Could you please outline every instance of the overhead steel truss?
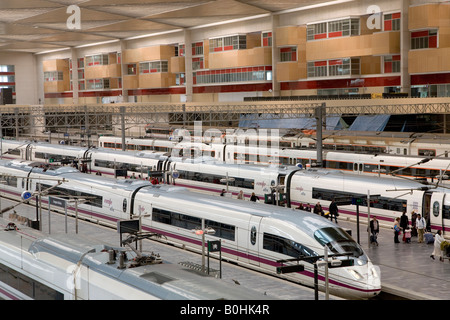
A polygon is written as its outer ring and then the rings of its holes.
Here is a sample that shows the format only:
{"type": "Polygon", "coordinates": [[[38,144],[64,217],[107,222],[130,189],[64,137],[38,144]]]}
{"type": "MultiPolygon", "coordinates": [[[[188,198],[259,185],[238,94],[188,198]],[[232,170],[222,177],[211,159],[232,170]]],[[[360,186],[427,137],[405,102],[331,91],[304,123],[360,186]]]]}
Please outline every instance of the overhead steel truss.
{"type": "Polygon", "coordinates": [[[26,106],[12,105],[0,106],[2,114],[0,122],[3,132],[7,131],[15,134],[35,132],[63,132],[69,130],[78,130],[85,133],[112,130],[113,127],[124,127],[139,126],[149,124],[191,125],[196,121],[202,121],[203,125],[216,126],[235,126],[244,114],[247,120],[291,119],[303,117],[315,117],[315,110],[322,105],[326,110],[326,114],[343,115],[412,114],[450,114],[450,99],[440,99],[427,98],[420,99],[340,100],[308,102],[302,101],[289,101],[222,103],[215,103],[207,104],[201,103],[155,104],[134,104],[82,105],[30,105],[26,106]]]}

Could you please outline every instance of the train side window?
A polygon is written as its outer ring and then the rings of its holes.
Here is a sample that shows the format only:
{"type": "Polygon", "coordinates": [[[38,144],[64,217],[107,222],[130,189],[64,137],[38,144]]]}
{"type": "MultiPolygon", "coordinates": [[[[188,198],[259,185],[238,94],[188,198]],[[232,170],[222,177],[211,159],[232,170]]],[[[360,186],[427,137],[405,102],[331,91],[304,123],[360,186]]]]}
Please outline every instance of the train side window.
{"type": "MultiPolygon", "coordinates": [[[[263,233],[263,249],[275,252],[297,258],[300,257],[312,257],[319,255],[315,251],[301,244],[286,238],[271,234],[267,233],[263,233]]],[[[312,261],[304,260],[310,262],[312,261]]]]}

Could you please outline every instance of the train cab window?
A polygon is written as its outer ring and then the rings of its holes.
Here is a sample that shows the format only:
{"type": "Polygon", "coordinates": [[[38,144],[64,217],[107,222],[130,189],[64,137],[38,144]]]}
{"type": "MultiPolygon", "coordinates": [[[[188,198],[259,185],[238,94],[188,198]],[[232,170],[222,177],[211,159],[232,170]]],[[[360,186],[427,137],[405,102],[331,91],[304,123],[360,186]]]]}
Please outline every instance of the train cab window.
{"type": "MultiPolygon", "coordinates": [[[[351,236],[341,228],[328,227],[317,230],[314,234],[314,238],[323,246],[327,246],[332,253],[340,254],[341,253],[348,253],[354,257],[360,257],[364,255],[362,248],[355,242],[351,236]]],[[[367,259],[362,259],[363,261],[367,261],[367,259]]]]}
{"type": "MultiPolygon", "coordinates": [[[[264,249],[297,258],[302,257],[313,257],[319,255],[315,251],[301,244],[286,238],[271,234],[267,233],[263,233],[263,247],[264,249]]],[[[304,260],[311,263],[313,261],[304,260]]]]}
{"type": "Polygon", "coordinates": [[[450,219],[450,206],[448,205],[443,205],[442,211],[443,217],[443,219],[450,219]]]}

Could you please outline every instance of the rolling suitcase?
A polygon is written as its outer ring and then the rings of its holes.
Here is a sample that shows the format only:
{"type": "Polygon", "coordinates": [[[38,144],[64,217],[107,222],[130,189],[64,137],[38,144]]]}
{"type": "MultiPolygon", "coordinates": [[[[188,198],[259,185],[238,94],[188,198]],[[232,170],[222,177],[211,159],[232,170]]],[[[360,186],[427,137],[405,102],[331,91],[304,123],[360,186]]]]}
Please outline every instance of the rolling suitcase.
{"type": "Polygon", "coordinates": [[[428,233],[428,232],[424,234],[424,237],[425,243],[430,244],[434,243],[434,238],[432,233],[428,233]]]}

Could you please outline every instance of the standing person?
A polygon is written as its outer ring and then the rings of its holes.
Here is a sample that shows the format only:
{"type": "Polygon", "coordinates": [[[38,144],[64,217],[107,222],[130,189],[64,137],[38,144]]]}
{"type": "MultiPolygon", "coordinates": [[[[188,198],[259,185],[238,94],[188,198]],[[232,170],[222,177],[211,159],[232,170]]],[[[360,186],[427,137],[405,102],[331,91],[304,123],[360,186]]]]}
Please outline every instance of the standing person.
{"type": "Polygon", "coordinates": [[[324,214],[323,210],[321,206],[320,202],[317,202],[317,203],[314,208],[313,211],[313,213],[318,214],[319,216],[319,214],[323,216],[324,214]]]}
{"type": "Polygon", "coordinates": [[[409,220],[406,214],[406,211],[403,211],[403,213],[400,219],[400,227],[402,228],[403,232],[403,241],[406,241],[405,236],[405,232],[404,232],[408,226],[409,222],[409,220]]]}
{"type": "Polygon", "coordinates": [[[400,226],[400,218],[397,217],[395,220],[393,228],[394,230],[394,243],[399,243],[398,237],[400,234],[401,229],[400,226]]]}
{"type": "Polygon", "coordinates": [[[334,199],[333,199],[329,207],[329,211],[330,221],[332,221],[334,215],[335,223],[337,223],[338,209],[337,205],[334,199]]]}
{"type": "Polygon", "coordinates": [[[424,218],[419,214],[418,215],[416,221],[416,225],[418,233],[418,243],[422,243],[424,240],[424,235],[426,226],[426,222],[424,218]]]}
{"type": "Polygon", "coordinates": [[[226,190],[224,189],[222,189],[220,196],[225,196],[226,190]]]}
{"type": "Polygon", "coordinates": [[[259,197],[254,194],[256,193],[252,192],[252,194],[250,198],[250,201],[256,202],[257,200],[259,203],[259,197]]]}
{"type": "Polygon", "coordinates": [[[435,257],[435,256],[439,256],[441,262],[442,260],[443,262],[442,252],[440,248],[442,240],[443,242],[444,240],[444,239],[441,234],[441,230],[438,230],[435,236],[434,245],[434,250],[432,254],[430,256],[434,261],[435,257]]]}
{"type": "Polygon", "coordinates": [[[378,237],[379,229],[379,223],[376,217],[374,216],[372,220],[370,222],[370,229],[371,235],[370,239],[371,243],[375,243],[378,247],[377,235],[378,237]]]}
{"type": "Polygon", "coordinates": [[[411,235],[415,237],[418,235],[416,226],[417,214],[414,209],[411,213],[411,235]]]}
{"type": "Polygon", "coordinates": [[[408,225],[404,231],[404,235],[405,243],[410,243],[411,241],[411,230],[409,226],[408,225]]]}
{"type": "Polygon", "coordinates": [[[239,195],[238,193],[237,199],[244,200],[244,195],[242,190],[240,190],[239,195]]]}

